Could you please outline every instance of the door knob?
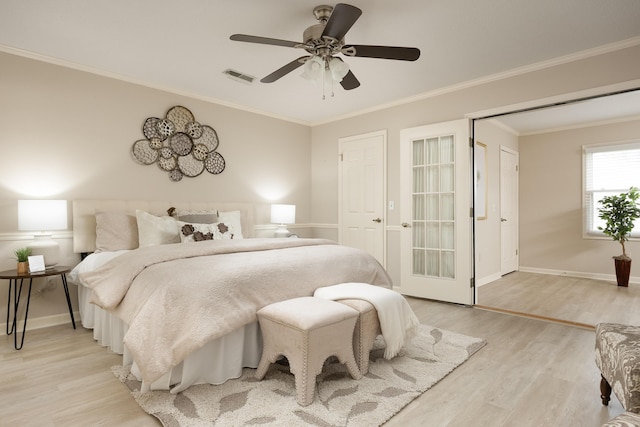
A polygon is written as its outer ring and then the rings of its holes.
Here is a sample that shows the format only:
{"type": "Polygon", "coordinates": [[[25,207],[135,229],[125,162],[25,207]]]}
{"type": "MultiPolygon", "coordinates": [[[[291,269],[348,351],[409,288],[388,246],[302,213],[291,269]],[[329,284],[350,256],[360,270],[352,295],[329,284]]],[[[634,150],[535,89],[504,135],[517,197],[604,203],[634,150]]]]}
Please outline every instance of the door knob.
{"type": "Polygon", "coordinates": [[[507,220],[508,219],[502,218],[501,217],[501,222],[506,222],[507,220]]]}
{"type": "Polygon", "coordinates": [[[382,219],[380,218],[376,218],[372,220],[373,222],[380,223],[382,222],[382,219]]]}
{"type": "Polygon", "coordinates": [[[408,223],[404,222],[400,224],[402,225],[401,226],[405,228],[411,228],[411,225],[408,223]]]}

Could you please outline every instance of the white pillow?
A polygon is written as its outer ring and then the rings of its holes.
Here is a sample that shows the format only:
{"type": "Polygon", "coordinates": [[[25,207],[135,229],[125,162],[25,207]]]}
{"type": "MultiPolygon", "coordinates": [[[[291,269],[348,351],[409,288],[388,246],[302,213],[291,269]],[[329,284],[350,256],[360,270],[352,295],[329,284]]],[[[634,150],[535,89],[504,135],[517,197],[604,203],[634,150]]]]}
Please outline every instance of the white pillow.
{"type": "Polygon", "coordinates": [[[218,212],[218,219],[219,223],[224,223],[229,229],[229,230],[233,235],[233,239],[243,239],[241,217],[241,213],[238,209],[237,211],[222,212],[218,212]]]}
{"type": "Polygon", "coordinates": [[[136,217],[138,228],[139,247],[143,247],[154,246],[172,243],[178,243],[181,241],[177,221],[172,217],[167,216],[159,217],[140,210],[136,210],[136,217]]]}

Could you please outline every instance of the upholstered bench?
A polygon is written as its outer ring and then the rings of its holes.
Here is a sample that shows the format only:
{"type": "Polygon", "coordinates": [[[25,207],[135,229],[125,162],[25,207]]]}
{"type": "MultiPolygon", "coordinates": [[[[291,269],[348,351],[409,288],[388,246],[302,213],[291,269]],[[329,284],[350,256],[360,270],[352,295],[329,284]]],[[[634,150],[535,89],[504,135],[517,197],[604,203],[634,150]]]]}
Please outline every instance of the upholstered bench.
{"type": "Polygon", "coordinates": [[[336,356],[340,363],[345,364],[348,372],[355,379],[361,379],[361,375],[354,357],[352,344],[354,328],[358,318],[358,312],[344,304],[319,298],[309,297],[301,297],[272,304],[260,309],[257,314],[263,337],[263,352],[256,373],[258,379],[264,378],[271,363],[275,363],[279,356],[285,356],[288,360],[291,372],[295,375],[297,402],[303,406],[307,406],[315,399],[316,375],[321,373],[325,360],[331,356],[336,356]]]}
{"type": "Polygon", "coordinates": [[[640,414],[630,412],[626,412],[619,415],[606,423],[601,426],[603,427],[640,427],[640,414]]]}
{"type": "Polygon", "coordinates": [[[354,355],[361,374],[365,376],[368,372],[370,359],[370,352],[377,336],[381,334],[381,329],[378,317],[377,312],[373,305],[367,301],[359,299],[344,299],[335,301],[346,305],[354,309],[359,312],[358,320],[355,326],[353,337],[353,345],[354,355]]]}
{"type": "Polygon", "coordinates": [[[612,389],[625,409],[630,412],[640,413],[640,327],[613,323],[601,323],[596,326],[595,358],[596,364],[601,372],[601,382],[600,386],[602,403],[608,405],[612,389]]]}

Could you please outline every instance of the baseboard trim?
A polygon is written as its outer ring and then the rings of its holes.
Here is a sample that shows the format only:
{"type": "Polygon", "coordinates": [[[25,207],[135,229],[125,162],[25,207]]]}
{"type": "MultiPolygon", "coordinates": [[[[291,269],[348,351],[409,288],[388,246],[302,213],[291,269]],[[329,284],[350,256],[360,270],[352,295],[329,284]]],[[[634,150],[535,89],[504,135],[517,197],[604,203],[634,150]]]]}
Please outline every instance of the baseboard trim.
{"type": "Polygon", "coordinates": [[[480,287],[487,284],[497,280],[501,278],[503,276],[499,273],[495,273],[488,276],[483,277],[476,280],[476,286],[480,287]]]}
{"type": "MultiPolygon", "coordinates": [[[[616,278],[614,274],[604,274],[583,272],[559,270],[535,268],[536,267],[527,267],[519,266],[519,272],[525,272],[542,274],[573,277],[606,281],[616,282],[616,278]]],[[[640,277],[630,277],[629,282],[631,284],[640,284],[640,277]]]]}
{"type": "Polygon", "coordinates": [[[554,323],[590,330],[595,330],[595,326],[593,325],[577,322],[554,318],[516,311],[499,308],[480,305],[475,305],[472,307],[488,311],[511,315],[519,317],[528,318],[554,323]]]}
{"type": "MultiPolygon", "coordinates": [[[[33,318],[29,317],[27,323],[27,331],[39,329],[54,326],[65,324],[71,325],[71,320],[68,312],[49,316],[35,317],[33,318]]],[[[77,328],[81,325],[81,320],[79,312],[74,312],[74,318],[77,328]]],[[[21,332],[24,324],[24,320],[18,320],[17,329],[21,332]]],[[[2,323],[0,326],[0,330],[7,331],[6,323],[2,323]]]]}

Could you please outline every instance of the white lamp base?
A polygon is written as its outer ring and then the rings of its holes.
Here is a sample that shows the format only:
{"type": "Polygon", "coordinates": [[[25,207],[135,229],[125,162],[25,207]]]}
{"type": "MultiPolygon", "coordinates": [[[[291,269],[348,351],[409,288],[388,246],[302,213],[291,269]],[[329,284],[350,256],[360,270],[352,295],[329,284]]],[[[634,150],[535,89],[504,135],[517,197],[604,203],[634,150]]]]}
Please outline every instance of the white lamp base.
{"type": "Polygon", "coordinates": [[[278,238],[281,237],[288,237],[292,234],[291,233],[284,225],[280,225],[276,230],[274,233],[274,237],[278,238]]]}
{"type": "Polygon", "coordinates": [[[31,249],[31,255],[43,255],[44,257],[45,267],[49,268],[59,263],[60,259],[60,248],[58,243],[52,239],[52,236],[47,234],[43,234],[39,235],[36,235],[34,241],[26,246],[31,249]]]}

